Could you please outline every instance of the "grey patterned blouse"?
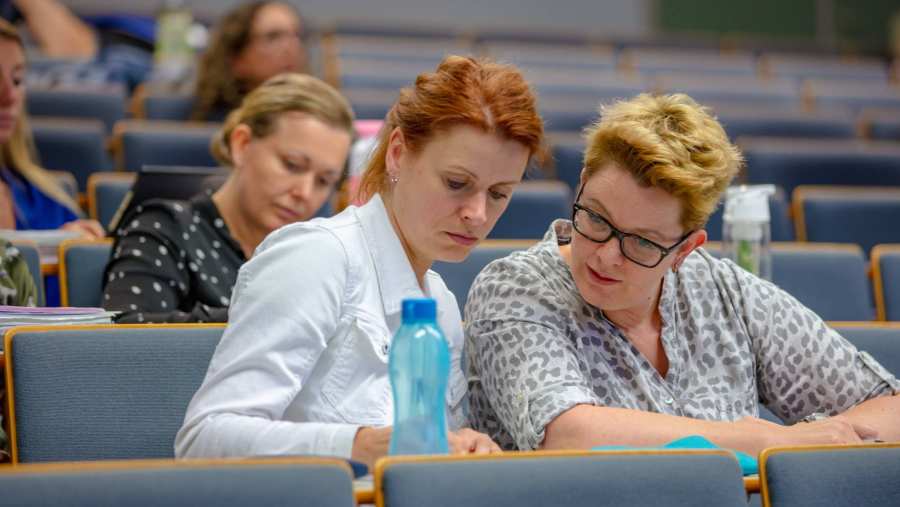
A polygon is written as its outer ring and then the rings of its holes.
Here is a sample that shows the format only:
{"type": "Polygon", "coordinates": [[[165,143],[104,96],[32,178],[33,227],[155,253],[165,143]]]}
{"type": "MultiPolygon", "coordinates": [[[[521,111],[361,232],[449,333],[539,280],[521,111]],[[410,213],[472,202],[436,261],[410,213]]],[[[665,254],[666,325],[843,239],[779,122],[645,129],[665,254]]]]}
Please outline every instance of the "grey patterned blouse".
{"type": "Polygon", "coordinates": [[[475,280],[465,307],[467,367],[473,428],[489,434],[505,449],[535,449],[543,441],[545,428],[555,417],[577,404],[620,407],[709,420],[736,420],[746,416],[758,417],[758,400],[787,423],[793,423],[814,412],[837,414],[869,398],[900,392],[900,383],[868,354],[857,349],[786,292],[727,261],[716,259],[700,248],[689,256],[677,272],[665,276],[659,306],[662,319],[661,339],[670,363],[664,379],[604,314],[581,298],[568,267],[558,251],[559,240],[570,237],[571,222],[557,219],[540,244],[489,264],[475,280]]]}

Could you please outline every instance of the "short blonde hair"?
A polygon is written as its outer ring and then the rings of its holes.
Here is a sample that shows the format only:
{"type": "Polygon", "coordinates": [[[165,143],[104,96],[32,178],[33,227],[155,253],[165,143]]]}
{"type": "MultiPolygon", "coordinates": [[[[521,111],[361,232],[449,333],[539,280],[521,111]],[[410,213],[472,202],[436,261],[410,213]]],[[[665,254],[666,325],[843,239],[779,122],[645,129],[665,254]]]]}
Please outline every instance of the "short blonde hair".
{"type": "Polygon", "coordinates": [[[611,163],[631,173],[640,184],[659,188],[676,197],[682,204],[681,224],[686,231],[698,230],[703,227],[714,210],[723,193],[743,164],[743,156],[729,140],[723,128],[707,109],[684,94],[658,95],[641,94],[629,100],[602,107],[600,119],[585,131],[587,146],[584,156],[583,182],[611,163]]]}
{"type": "Polygon", "coordinates": [[[317,78],[309,75],[294,73],[286,73],[272,77],[248,94],[238,108],[229,113],[221,129],[213,138],[211,144],[212,155],[221,163],[229,166],[233,165],[229,143],[230,135],[238,125],[244,124],[248,126],[256,139],[266,137],[274,131],[276,121],[283,113],[292,112],[304,113],[332,127],[345,132],[354,137],[354,116],[349,102],[334,88],[317,78]]]}

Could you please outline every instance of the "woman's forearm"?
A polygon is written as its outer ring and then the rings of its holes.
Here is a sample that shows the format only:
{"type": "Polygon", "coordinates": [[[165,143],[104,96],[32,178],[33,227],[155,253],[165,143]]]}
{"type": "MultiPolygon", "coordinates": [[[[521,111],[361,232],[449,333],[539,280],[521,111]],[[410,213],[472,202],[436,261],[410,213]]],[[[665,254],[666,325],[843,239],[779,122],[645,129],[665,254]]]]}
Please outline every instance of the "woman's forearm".
{"type": "Polygon", "coordinates": [[[760,430],[775,424],[760,420],[752,420],[735,423],[702,420],[630,409],[577,405],[562,414],[547,425],[542,449],[560,449],[587,448],[608,445],[643,446],[659,446],[676,439],[691,435],[702,435],[719,446],[755,454],[768,445],[764,431],[752,431],[757,425],[760,430]]]}
{"type": "Polygon", "coordinates": [[[83,22],[63,5],[55,0],[14,0],[14,3],[25,19],[29,30],[40,45],[43,52],[51,57],[92,58],[96,52],[96,41],[92,29],[83,22]]]}
{"type": "Polygon", "coordinates": [[[548,425],[542,447],[547,449],[586,448],[603,445],[656,446],[690,435],[700,435],[721,447],[737,450],[756,455],[767,447],[796,445],[857,444],[873,438],[885,440],[900,440],[897,421],[900,413],[900,398],[896,397],[868,401],[843,416],[785,426],[748,416],[737,421],[709,421],[629,409],[578,405],[561,414],[548,425]]]}

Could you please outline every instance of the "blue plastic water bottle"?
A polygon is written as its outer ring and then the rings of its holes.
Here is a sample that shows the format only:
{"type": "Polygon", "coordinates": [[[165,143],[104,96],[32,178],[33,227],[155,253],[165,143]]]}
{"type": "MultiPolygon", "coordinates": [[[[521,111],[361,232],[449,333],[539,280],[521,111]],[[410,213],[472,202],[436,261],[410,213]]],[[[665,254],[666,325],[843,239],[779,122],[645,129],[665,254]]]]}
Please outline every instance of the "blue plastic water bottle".
{"type": "Polygon", "coordinates": [[[389,455],[424,454],[448,454],[445,393],[447,388],[450,366],[450,358],[448,342],[436,322],[436,302],[432,299],[407,299],[402,301],[402,324],[393,338],[389,356],[389,372],[394,402],[394,424],[390,444],[389,455]]]}

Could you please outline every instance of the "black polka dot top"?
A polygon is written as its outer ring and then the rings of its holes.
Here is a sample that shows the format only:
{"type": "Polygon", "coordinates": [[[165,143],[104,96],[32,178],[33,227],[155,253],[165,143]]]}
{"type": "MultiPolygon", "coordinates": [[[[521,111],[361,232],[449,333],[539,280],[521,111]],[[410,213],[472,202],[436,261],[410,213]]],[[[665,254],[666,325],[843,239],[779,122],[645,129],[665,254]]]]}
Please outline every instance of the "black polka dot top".
{"type": "Polygon", "coordinates": [[[131,323],[187,322],[226,322],[229,301],[239,268],[246,260],[239,244],[233,239],[209,194],[201,194],[188,201],[151,200],[136,208],[117,231],[112,255],[104,276],[103,307],[122,312],[116,321],[131,323]]]}

